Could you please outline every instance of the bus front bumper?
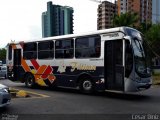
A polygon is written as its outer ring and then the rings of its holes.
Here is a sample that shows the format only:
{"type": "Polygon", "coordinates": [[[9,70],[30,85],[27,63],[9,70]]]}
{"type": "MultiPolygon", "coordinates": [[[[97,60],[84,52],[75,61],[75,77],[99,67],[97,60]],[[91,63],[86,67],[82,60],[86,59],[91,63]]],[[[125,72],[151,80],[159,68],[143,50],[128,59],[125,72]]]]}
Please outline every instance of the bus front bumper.
{"type": "Polygon", "coordinates": [[[136,92],[148,89],[151,87],[152,83],[152,81],[148,78],[147,80],[137,81],[132,80],[130,79],[126,79],[125,82],[125,92],[136,92]]]}

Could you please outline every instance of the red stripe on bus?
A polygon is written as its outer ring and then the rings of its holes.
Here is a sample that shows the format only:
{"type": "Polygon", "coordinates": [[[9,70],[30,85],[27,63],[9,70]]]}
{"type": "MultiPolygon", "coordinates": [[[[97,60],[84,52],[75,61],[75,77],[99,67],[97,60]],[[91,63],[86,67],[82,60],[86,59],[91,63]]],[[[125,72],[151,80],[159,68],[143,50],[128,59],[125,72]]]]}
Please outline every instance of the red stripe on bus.
{"type": "Polygon", "coordinates": [[[21,64],[22,66],[25,71],[26,72],[30,72],[30,68],[24,59],[21,57],[21,64]]]}
{"type": "Polygon", "coordinates": [[[47,67],[46,65],[43,65],[38,68],[40,69],[38,69],[36,74],[34,75],[36,80],[40,79],[42,74],[43,74],[47,67]]]}
{"type": "Polygon", "coordinates": [[[52,67],[50,66],[47,67],[47,68],[41,77],[41,78],[46,79],[48,76],[52,71],[52,67]]]}
{"type": "Polygon", "coordinates": [[[39,65],[36,60],[32,59],[33,60],[30,60],[36,70],[38,70],[40,66],[39,65]]]}

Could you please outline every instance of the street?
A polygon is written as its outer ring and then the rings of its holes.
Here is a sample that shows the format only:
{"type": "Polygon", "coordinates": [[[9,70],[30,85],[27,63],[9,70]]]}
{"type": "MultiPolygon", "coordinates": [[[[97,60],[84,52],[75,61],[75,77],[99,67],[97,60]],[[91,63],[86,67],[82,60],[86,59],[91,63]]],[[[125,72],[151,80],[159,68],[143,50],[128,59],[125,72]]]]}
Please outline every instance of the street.
{"type": "Polygon", "coordinates": [[[158,86],[152,86],[152,88],[148,90],[136,93],[125,94],[119,93],[108,92],[100,93],[96,93],[92,95],[86,95],[79,93],[79,91],[71,89],[67,89],[61,88],[57,90],[51,90],[46,88],[44,89],[37,88],[35,89],[26,88],[23,83],[14,83],[8,80],[0,80],[0,83],[10,86],[13,88],[24,90],[47,96],[48,97],[18,98],[13,98],[10,105],[6,108],[0,111],[4,114],[4,113],[11,114],[158,114],[160,110],[160,87],[158,86]]]}

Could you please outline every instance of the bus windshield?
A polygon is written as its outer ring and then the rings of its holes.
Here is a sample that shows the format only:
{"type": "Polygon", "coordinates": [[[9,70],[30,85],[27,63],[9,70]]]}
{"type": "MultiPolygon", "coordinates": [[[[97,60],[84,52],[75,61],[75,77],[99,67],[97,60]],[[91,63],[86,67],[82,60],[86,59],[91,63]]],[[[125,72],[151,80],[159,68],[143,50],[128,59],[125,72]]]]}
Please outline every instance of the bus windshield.
{"type": "Polygon", "coordinates": [[[126,28],[126,31],[127,35],[131,36],[132,40],[132,45],[134,53],[134,57],[136,73],[141,77],[147,77],[151,76],[151,73],[149,68],[148,68],[146,55],[143,44],[141,43],[144,41],[141,33],[138,31],[134,29],[126,28]]]}
{"type": "Polygon", "coordinates": [[[147,69],[147,63],[145,54],[142,44],[142,40],[134,39],[132,42],[133,49],[134,53],[135,67],[137,74],[141,76],[142,77],[148,77],[150,75],[150,71],[148,67],[147,69]]]}

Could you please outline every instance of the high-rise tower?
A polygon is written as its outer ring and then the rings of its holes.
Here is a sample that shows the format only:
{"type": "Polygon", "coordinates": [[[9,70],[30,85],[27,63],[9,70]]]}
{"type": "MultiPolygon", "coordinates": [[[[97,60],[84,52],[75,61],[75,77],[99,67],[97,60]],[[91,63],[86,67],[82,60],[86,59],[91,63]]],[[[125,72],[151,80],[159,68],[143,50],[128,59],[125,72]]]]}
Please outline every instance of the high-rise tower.
{"type": "Polygon", "coordinates": [[[114,16],[117,12],[116,13],[117,8],[116,10],[116,4],[112,3],[108,1],[103,1],[98,7],[98,13],[97,24],[97,28],[98,30],[102,29],[111,28],[112,26],[112,20],[114,16]]]}
{"type": "Polygon", "coordinates": [[[56,5],[52,4],[51,0],[50,2],[47,2],[47,11],[42,13],[42,37],[58,36],[59,35],[72,34],[73,32],[73,12],[74,12],[72,7],[56,5]]]}

